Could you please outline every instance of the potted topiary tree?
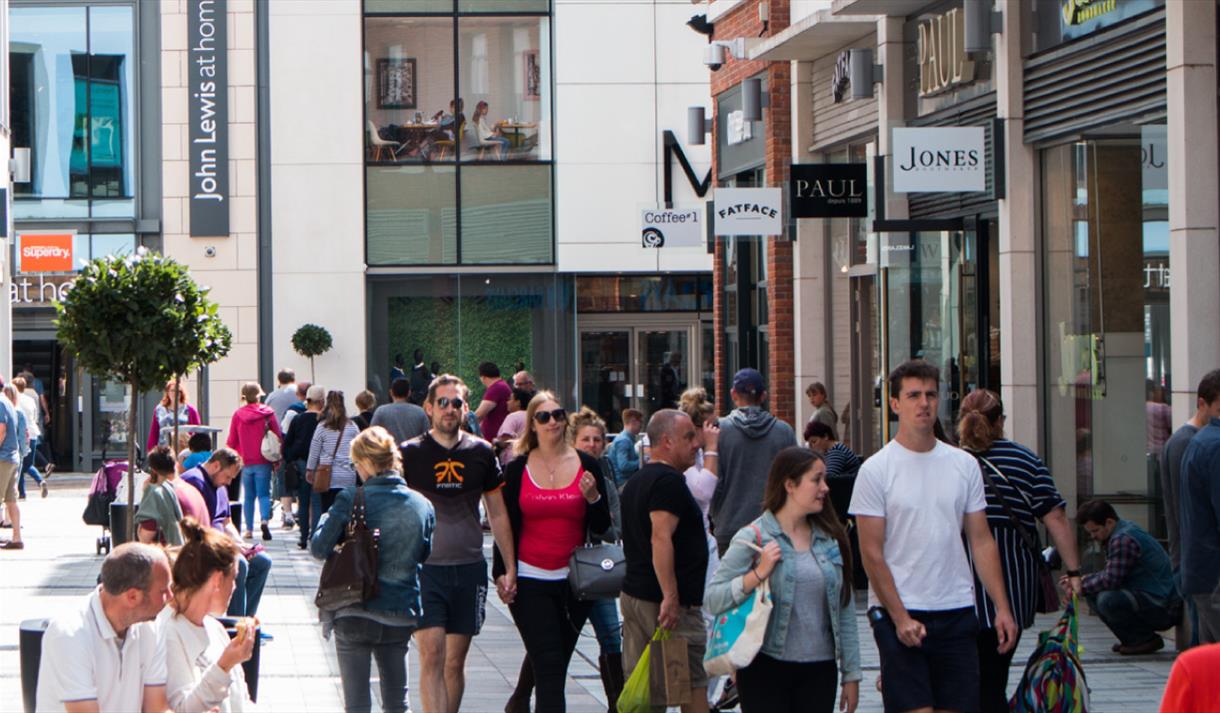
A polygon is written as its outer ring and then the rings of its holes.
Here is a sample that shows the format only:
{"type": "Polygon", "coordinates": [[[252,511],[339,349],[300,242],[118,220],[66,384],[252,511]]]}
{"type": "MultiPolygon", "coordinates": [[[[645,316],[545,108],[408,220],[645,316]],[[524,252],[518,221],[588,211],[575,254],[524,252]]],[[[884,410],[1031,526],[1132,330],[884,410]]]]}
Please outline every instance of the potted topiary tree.
{"type": "Polygon", "coordinates": [[[128,421],[128,492],[127,533],[131,534],[134,513],[137,405],[140,394],[163,386],[167,381],[189,371],[212,363],[229,353],[232,335],[218,315],[218,306],[207,298],[208,290],[197,285],[185,265],[141,248],[136,254],[95,259],[87,264],[62,302],[56,302],[58,339],[74,354],[78,364],[97,377],[119,381],[131,388],[128,421]]]}
{"type": "Polygon", "coordinates": [[[312,324],[305,324],[294,333],[291,339],[292,345],[295,351],[303,356],[309,358],[311,367],[311,381],[316,383],[316,378],[314,366],[314,358],[330,350],[333,345],[332,337],[328,330],[318,325],[312,324]]]}

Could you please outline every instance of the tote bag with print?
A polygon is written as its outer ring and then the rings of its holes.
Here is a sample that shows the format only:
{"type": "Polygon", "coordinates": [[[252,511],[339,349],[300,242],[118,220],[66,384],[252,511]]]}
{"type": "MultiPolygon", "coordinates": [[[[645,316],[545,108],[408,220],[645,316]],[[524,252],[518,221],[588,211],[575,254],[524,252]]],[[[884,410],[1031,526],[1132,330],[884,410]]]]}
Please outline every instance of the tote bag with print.
{"type": "MultiPolygon", "coordinates": [[[[704,660],[705,670],[709,676],[727,675],[750,664],[761,649],[766,635],[766,631],[773,604],[768,580],[763,580],[757,588],[739,605],[717,616],[708,640],[704,660]]],[[[744,543],[761,554],[762,548],[752,543],[744,543]]],[[[758,538],[761,544],[761,532],[758,538]]]]}

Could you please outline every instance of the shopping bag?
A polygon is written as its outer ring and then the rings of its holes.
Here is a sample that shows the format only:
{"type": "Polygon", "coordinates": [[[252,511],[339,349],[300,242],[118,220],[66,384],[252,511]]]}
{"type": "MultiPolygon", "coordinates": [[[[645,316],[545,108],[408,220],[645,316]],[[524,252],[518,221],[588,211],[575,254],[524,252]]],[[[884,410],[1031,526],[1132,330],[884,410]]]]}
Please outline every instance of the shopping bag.
{"type": "Polygon", "coordinates": [[[690,670],[687,641],[679,636],[651,641],[649,645],[650,653],[650,666],[649,679],[652,703],[662,707],[687,705],[691,702],[690,670]]]}
{"type": "MultiPolygon", "coordinates": [[[[716,617],[707,645],[704,658],[704,668],[709,676],[728,675],[750,664],[760,650],[765,639],[767,627],[773,604],[768,580],[764,580],[741,604],[716,617]]],[[[746,541],[747,545],[760,552],[762,548],[746,541]]]]}
{"type": "Polygon", "coordinates": [[[1029,659],[1025,671],[1009,704],[1012,713],[1087,713],[1089,706],[1089,691],[1080,659],[1081,649],[1078,638],[1077,599],[1074,595],[1056,625],[1039,635],[1039,642],[1029,659]]]}
{"type": "MultiPolygon", "coordinates": [[[[617,702],[617,713],[663,713],[665,706],[655,706],[651,705],[650,676],[650,646],[645,648],[639,660],[624,685],[617,702]]],[[[651,641],[658,641],[669,637],[670,631],[657,628],[651,641]]]]}

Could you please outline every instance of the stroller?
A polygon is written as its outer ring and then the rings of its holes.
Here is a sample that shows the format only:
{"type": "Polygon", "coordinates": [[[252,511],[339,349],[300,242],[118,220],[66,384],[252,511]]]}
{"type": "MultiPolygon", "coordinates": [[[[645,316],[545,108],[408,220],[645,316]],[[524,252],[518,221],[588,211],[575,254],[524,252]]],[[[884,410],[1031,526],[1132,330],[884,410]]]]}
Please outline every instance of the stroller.
{"type": "Polygon", "coordinates": [[[126,475],[129,467],[126,459],[116,459],[106,460],[103,454],[103,463],[92,479],[87,503],[82,518],[85,524],[103,527],[103,533],[96,541],[96,554],[107,554],[111,551],[110,522],[110,505],[116,498],[120,482],[126,475]]]}

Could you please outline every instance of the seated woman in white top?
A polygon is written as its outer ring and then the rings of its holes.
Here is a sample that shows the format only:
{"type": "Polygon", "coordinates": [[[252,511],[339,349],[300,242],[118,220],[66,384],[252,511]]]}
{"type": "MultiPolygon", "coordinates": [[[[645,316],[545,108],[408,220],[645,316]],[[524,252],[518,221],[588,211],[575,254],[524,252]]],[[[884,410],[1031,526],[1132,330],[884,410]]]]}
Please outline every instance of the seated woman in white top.
{"type": "Polygon", "coordinates": [[[498,127],[492,127],[487,124],[486,118],[490,108],[486,101],[479,101],[475,110],[472,121],[479,147],[498,147],[497,158],[504,158],[510,146],[510,140],[502,135],[498,127]]]}
{"type": "Polygon", "coordinates": [[[236,713],[252,710],[241,664],[251,658],[258,633],[248,620],[243,622],[237,637],[230,640],[223,626],[215,617],[224,613],[234,589],[240,552],[233,541],[217,530],[186,516],[180,524],[186,543],[176,556],[173,568],[174,598],[157,618],[165,639],[167,679],[166,692],[170,707],[177,713],[201,713],[209,711],[236,713]]]}

